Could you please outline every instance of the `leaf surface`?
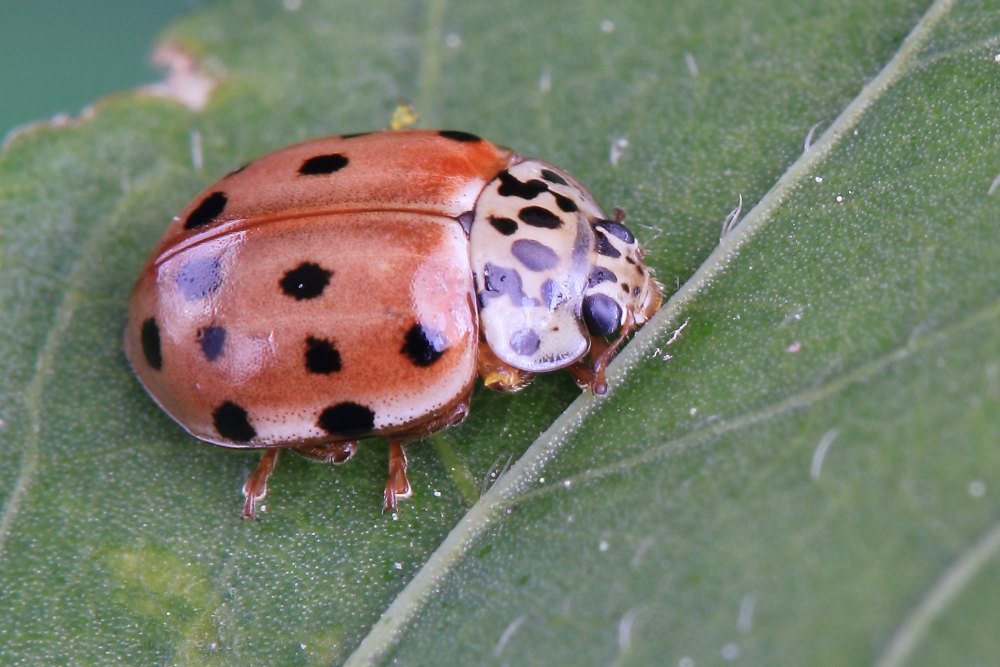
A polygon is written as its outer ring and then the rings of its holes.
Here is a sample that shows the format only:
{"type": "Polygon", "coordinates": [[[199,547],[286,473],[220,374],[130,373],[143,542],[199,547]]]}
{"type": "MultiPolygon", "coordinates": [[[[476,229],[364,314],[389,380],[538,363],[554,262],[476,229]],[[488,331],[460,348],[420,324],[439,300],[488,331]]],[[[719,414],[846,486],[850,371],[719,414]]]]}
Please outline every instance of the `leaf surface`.
{"type": "Polygon", "coordinates": [[[336,663],[713,664],[991,663],[997,659],[1000,442],[1000,295],[998,17],[989,2],[774,2],[587,3],[570,13],[555,3],[301,3],[220,3],[177,25],[166,37],[219,83],[203,112],[138,93],[107,100],[75,128],[38,128],[11,139],[0,157],[0,308],[8,334],[0,343],[0,652],[10,662],[336,663]],[[348,466],[333,468],[283,456],[261,522],[239,522],[239,487],[258,456],[195,443],[150,402],[129,372],[118,342],[130,285],[165,224],[204,184],[262,153],[308,137],[384,128],[398,97],[411,98],[425,126],[469,130],[570,170],[607,206],[622,206],[672,298],[613,365],[608,397],[580,396],[567,377],[549,375],[514,397],[477,392],[468,421],[409,448],[415,495],[396,520],[378,512],[387,454],[383,443],[366,444],[348,466]],[[721,222],[742,196],[741,222],[719,243],[721,222]]]}

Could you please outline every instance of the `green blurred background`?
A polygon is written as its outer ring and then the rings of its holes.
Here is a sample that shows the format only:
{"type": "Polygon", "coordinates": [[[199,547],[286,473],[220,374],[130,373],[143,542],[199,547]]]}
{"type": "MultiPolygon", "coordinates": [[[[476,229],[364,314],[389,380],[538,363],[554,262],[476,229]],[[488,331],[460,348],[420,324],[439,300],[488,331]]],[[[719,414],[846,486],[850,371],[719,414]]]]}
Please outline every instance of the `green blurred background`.
{"type": "Polygon", "coordinates": [[[169,22],[208,2],[210,0],[0,0],[0,139],[16,126],[65,113],[76,115],[88,104],[110,93],[157,81],[162,73],[151,66],[150,57],[156,37],[169,22]]]}

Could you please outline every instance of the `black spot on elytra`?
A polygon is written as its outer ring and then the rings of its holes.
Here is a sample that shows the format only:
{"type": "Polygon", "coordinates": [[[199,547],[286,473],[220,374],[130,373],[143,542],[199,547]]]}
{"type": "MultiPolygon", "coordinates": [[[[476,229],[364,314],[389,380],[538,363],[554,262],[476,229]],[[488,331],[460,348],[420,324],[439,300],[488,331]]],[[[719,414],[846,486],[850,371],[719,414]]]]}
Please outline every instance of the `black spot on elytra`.
{"type": "Polygon", "coordinates": [[[547,184],[539,180],[533,179],[526,182],[522,182],[512,175],[506,169],[498,174],[498,178],[501,183],[498,189],[498,195],[506,197],[515,197],[528,200],[534,199],[538,195],[549,190],[547,184]]]}
{"type": "Polygon", "coordinates": [[[184,224],[184,229],[189,230],[199,228],[214,223],[216,219],[224,210],[227,204],[227,197],[222,191],[217,191],[206,197],[188,216],[184,224]]]}
{"type": "Polygon", "coordinates": [[[564,185],[568,185],[567,181],[554,171],[547,169],[543,169],[541,172],[542,177],[550,182],[559,184],[564,185]]]}
{"type": "Polygon", "coordinates": [[[558,263],[558,256],[555,251],[538,241],[527,239],[522,239],[514,242],[511,247],[512,254],[527,268],[533,271],[544,271],[554,268],[558,263]]]}
{"type": "Polygon", "coordinates": [[[310,336],[306,340],[305,364],[308,371],[317,374],[329,374],[336,371],[340,371],[342,367],[341,356],[339,352],[331,341],[310,336]]]}
{"type": "Polygon", "coordinates": [[[299,300],[311,299],[320,296],[329,282],[332,272],[324,269],[316,263],[304,262],[294,269],[288,271],[279,282],[281,289],[286,295],[299,300]]]}
{"type": "Polygon", "coordinates": [[[202,300],[219,289],[221,283],[220,263],[218,257],[196,257],[184,263],[179,270],[175,278],[175,283],[187,300],[191,302],[202,300]]]}
{"type": "Polygon", "coordinates": [[[612,220],[602,220],[594,223],[595,226],[600,227],[621,240],[630,244],[635,243],[635,238],[631,231],[622,223],[612,220]]]}
{"type": "Polygon", "coordinates": [[[589,332],[594,336],[601,337],[608,336],[619,328],[622,312],[620,306],[611,298],[603,294],[593,294],[585,297],[583,305],[583,316],[589,332]]]}
{"type": "Polygon", "coordinates": [[[439,359],[447,349],[447,342],[441,332],[431,329],[427,329],[417,322],[404,334],[404,343],[400,352],[407,355],[416,366],[423,367],[430,366],[439,359]]]}
{"type": "Polygon", "coordinates": [[[438,134],[443,137],[461,142],[478,142],[483,140],[480,137],[474,134],[462,131],[446,130],[442,130],[438,134]]]}
{"type": "Polygon", "coordinates": [[[520,220],[529,225],[536,227],[550,229],[556,229],[562,226],[562,220],[556,215],[547,209],[542,207],[535,206],[523,207],[519,212],[518,216],[520,220]]]}
{"type": "Polygon", "coordinates": [[[212,326],[199,329],[197,336],[197,340],[204,354],[209,361],[214,361],[222,354],[226,338],[226,330],[224,327],[212,326]]]}
{"type": "Polygon", "coordinates": [[[576,212],[578,208],[577,204],[571,199],[557,193],[553,192],[553,195],[560,209],[565,212],[576,212]]]}
{"type": "Polygon", "coordinates": [[[375,413],[367,407],[353,402],[343,402],[327,407],[320,415],[316,425],[333,435],[350,436],[360,436],[370,433],[374,426],[375,413]]]}
{"type": "Polygon", "coordinates": [[[509,340],[512,349],[517,353],[524,356],[529,356],[537,352],[540,346],[540,339],[538,334],[533,330],[529,328],[524,328],[512,333],[509,340]]]}
{"type": "Polygon", "coordinates": [[[145,320],[142,324],[140,334],[141,347],[145,358],[148,365],[155,370],[160,370],[162,367],[162,357],[160,335],[159,328],[155,318],[152,317],[145,320]]]}
{"type": "Polygon", "coordinates": [[[501,234],[507,236],[514,234],[518,228],[517,222],[509,218],[490,216],[489,219],[490,224],[501,234]]]}
{"type": "Polygon", "coordinates": [[[372,132],[360,132],[358,133],[352,133],[339,135],[341,139],[351,139],[359,137],[366,136],[372,134],[372,132]]]}
{"type": "Polygon", "coordinates": [[[609,281],[613,282],[617,281],[617,277],[613,272],[606,268],[602,267],[594,267],[588,278],[588,287],[593,287],[603,282],[609,281]]]}
{"type": "Polygon", "coordinates": [[[345,167],[349,162],[348,158],[342,154],[338,153],[315,156],[305,160],[299,168],[299,175],[324,175],[333,173],[345,167]]]}
{"type": "Polygon", "coordinates": [[[213,414],[213,419],[216,430],[223,438],[238,442],[246,442],[256,437],[257,433],[249,421],[247,411],[235,403],[228,401],[218,407],[213,414]]]}
{"type": "Polygon", "coordinates": [[[621,256],[621,254],[612,244],[604,234],[595,230],[597,252],[602,255],[613,258],[617,258],[621,256]]]}

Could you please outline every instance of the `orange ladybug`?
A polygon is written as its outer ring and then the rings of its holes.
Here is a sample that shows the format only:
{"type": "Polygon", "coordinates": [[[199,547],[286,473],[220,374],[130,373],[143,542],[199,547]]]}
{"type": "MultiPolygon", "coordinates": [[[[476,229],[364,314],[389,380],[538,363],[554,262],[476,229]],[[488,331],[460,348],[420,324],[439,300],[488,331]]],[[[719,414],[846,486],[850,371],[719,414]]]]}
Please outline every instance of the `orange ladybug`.
{"type": "Polygon", "coordinates": [[[510,392],[524,387],[534,373],[569,368],[579,383],[603,394],[605,367],[621,341],[658,309],[662,290],[644,264],[640,247],[620,218],[610,220],[581,185],[560,169],[518,155],[466,132],[402,130],[321,139],[290,146],[254,161],[215,182],[174,218],[134,285],[124,339],[126,355],[147,392],[175,420],[197,438],[226,447],[265,449],[261,462],[244,485],[243,517],[254,517],[281,448],[321,461],[344,462],[355,453],[360,438],[387,436],[391,452],[383,506],[390,510],[411,493],[403,444],[463,420],[477,374],[492,388],[510,392]]]}

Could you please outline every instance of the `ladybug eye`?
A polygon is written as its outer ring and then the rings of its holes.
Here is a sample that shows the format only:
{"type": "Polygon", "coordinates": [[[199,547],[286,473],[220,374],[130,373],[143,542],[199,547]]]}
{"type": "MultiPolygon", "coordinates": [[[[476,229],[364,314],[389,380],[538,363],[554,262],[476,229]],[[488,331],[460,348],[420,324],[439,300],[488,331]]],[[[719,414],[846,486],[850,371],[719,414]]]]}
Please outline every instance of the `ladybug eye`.
{"type": "Polygon", "coordinates": [[[583,314],[585,322],[591,335],[597,337],[605,337],[610,335],[619,328],[622,315],[622,309],[613,299],[603,294],[593,294],[586,297],[583,304],[583,314]]]}

